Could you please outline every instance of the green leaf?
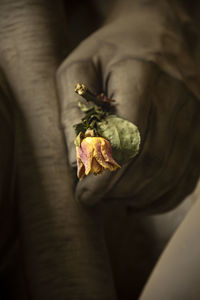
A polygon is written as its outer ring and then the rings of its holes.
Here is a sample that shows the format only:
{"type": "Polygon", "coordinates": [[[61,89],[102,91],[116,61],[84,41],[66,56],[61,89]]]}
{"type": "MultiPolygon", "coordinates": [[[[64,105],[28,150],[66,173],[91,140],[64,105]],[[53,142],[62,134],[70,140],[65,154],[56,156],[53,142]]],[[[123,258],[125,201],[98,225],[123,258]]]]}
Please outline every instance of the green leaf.
{"type": "Polygon", "coordinates": [[[86,130],[86,129],[83,123],[79,123],[74,125],[73,126],[75,130],[76,136],[81,132],[83,132],[83,134],[86,130]]]}
{"type": "Polygon", "coordinates": [[[78,105],[81,110],[85,113],[85,116],[81,119],[81,123],[76,124],[73,126],[75,130],[76,136],[81,132],[84,133],[88,129],[94,129],[96,133],[97,123],[103,120],[108,114],[108,113],[103,111],[101,107],[96,106],[96,105],[90,108],[86,107],[83,103],[79,102],[78,105]]]}
{"type": "Polygon", "coordinates": [[[126,120],[120,118],[114,115],[109,115],[103,120],[97,124],[97,130],[100,135],[101,136],[110,141],[112,149],[114,159],[118,162],[122,164],[128,162],[132,158],[137,155],[140,145],[140,134],[138,128],[132,123],[126,120]]]}

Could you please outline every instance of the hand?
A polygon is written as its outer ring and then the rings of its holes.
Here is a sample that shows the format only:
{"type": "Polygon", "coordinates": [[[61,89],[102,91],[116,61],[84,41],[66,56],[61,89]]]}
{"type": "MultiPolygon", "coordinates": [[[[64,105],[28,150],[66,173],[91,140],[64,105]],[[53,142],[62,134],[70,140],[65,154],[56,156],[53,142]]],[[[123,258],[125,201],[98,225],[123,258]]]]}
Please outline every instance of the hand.
{"type": "MultiPolygon", "coordinates": [[[[190,56],[185,50],[181,35],[172,26],[171,31],[167,17],[153,10],[149,13],[146,9],[143,14],[130,13],[125,20],[120,18],[106,25],[83,42],[79,46],[64,62],[58,70],[57,82],[60,100],[62,125],[63,125],[68,149],[69,162],[75,167],[76,162],[74,141],[75,135],[72,126],[80,121],[82,114],[77,105],[74,87],[77,82],[83,83],[95,93],[104,92],[108,97],[116,100],[117,115],[134,123],[139,129],[142,141],[139,155],[128,164],[122,167],[119,171],[112,173],[107,172],[98,176],[89,176],[77,184],[76,195],[79,200],[88,204],[93,204],[101,199],[118,200],[125,204],[130,204],[136,209],[141,209],[149,211],[163,211],[177,205],[194,187],[199,175],[199,163],[200,159],[199,152],[200,145],[198,134],[200,123],[198,116],[200,111],[200,107],[197,98],[188,90],[191,86],[187,80],[188,72],[195,74],[190,56]],[[185,72],[179,71],[184,69],[181,61],[185,61],[185,72]],[[167,25],[162,27],[164,19],[167,25]]],[[[197,94],[194,77],[193,92],[197,94]]]]}

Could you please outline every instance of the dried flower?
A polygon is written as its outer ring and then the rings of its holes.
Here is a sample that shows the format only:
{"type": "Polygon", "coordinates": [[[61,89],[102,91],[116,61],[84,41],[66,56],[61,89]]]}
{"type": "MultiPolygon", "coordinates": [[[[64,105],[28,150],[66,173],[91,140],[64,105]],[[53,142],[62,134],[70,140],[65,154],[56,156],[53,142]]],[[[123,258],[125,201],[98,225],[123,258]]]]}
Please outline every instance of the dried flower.
{"type": "Polygon", "coordinates": [[[113,159],[112,152],[115,158],[121,164],[127,163],[138,154],[140,146],[140,134],[138,128],[132,123],[115,115],[115,106],[112,104],[115,100],[109,98],[103,93],[96,95],[92,92],[83,84],[77,84],[74,91],[84,98],[88,102],[93,102],[95,105],[89,107],[83,103],[79,101],[78,106],[85,115],[78,124],[73,125],[76,134],[76,138],[74,142],[76,146],[77,162],[77,175],[80,180],[86,175],[92,173],[95,175],[102,173],[106,169],[114,171],[121,166],[113,159]]]}
{"type": "Polygon", "coordinates": [[[77,162],[77,175],[79,179],[83,179],[84,175],[89,175],[87,174],[92,173],[95,175],[102,173],[105,169],[109,169],[110,171],[114,171],[118,168],[120,168],[120,165],[113,159],[112,154],[112,149],[109,141],[101,137],[86,136],[80,143],[80,147],[76,146],[77,162]]]}

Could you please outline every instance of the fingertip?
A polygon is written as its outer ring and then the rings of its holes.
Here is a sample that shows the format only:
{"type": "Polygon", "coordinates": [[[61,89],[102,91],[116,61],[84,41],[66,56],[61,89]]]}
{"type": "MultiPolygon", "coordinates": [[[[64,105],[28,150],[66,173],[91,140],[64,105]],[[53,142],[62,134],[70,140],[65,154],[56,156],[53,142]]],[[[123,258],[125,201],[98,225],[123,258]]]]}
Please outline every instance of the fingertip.
{"type": "Polygon", "coordinates": [[[75,195],[75,199],[85,205],[89,206],[93,206],[97,204],[101,199],[102,196],[101,193],[96,193],[94,188],[94,191],[87,182],[86,178],[81,181],[79,181],[76,190],[75,195]]]}
{"type": "Polygon", "coordinates": [[[106,170],[104,173],[99,175],[95,176],[92,174],[86,177],[81,181],[78,182],[75,195],[76,199],[82,203],[87,205],[89,206],[93,206],[100,202],[101,200],[110,188],[111,179],[113,176],[110,172],[106,170]]]}
{"type": "Polygon", "coordinates": [[[87,206],[93,206],[98,202],[96,198],[95,200],[90,191],[90,190],[85,187],[82,188],[78,188],[76,191],[75,196],[76,201],[77,201],[87,206]]]}

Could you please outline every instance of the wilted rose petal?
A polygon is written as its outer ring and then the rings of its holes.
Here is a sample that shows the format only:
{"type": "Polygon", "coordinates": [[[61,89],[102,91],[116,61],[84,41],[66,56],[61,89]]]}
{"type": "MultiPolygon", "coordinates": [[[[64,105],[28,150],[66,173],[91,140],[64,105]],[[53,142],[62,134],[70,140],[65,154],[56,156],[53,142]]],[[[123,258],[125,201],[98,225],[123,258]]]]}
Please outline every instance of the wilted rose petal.
{"type": "Polygon", "coordinates": [[[76,147],[77,159],[77,175],[79,179],[82,179],[84,175],[89,175],[87,174],[92,173],[95,175],[102,173],[105,169],[109,169],[111,171],[115,171],[116,169],[120,167],[120,165],[113,159],[112,154],[112,149],[110,143],[105,139],[101,137],[92,137],[88,136],[90,137],[85,137],[82,141],[80,147],[76,147]]]}
{"type": "Polygon", "coordinates": [[[78,147],[76,148],[77,162],[77,176],[78,178],[82,178],[83,177],[85,173],[85,169],[84,164],[83,164],[81,159],[79,155],[78,147]]]}
{"type": "Polygon", "coordinates": [[[102,173],[104,169],[97,161],[96,158],[93,158],[92,163],[91,169],[93,174],[96,175],[102,173]]]}

